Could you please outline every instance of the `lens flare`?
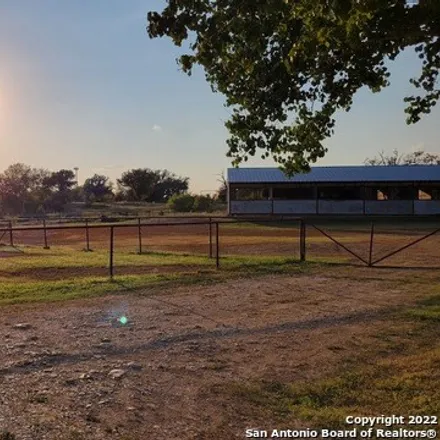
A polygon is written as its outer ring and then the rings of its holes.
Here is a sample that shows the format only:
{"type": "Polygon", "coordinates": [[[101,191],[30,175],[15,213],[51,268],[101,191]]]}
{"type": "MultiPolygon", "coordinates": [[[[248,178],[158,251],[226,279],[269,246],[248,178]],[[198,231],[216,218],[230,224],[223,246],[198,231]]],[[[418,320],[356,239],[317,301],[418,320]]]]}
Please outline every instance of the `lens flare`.
{"type": "Polygon", "coordinates": [[[120,324],[125,325],[128,323],[128,320],[126,316],[121,316],[119,319],[120,324]]]}

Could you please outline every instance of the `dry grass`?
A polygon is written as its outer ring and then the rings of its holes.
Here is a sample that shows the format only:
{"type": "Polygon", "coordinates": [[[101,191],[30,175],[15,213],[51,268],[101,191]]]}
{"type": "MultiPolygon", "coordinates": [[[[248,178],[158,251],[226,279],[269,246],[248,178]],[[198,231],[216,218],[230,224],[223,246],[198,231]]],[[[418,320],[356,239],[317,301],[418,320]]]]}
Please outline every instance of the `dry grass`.
{"type": "MultiPolygon", "coordinates": [[[[263,417],[274,424],[295,425],[302,421],[307,426],[321,428],[348,429],[344,419],[349,415],[377,416],[379,414],[392,415],[440,415],[440,347],[439,343],[440,331],[438,325],[440,305],[440,295],[435,294],[419,302],[416,306],[403,308],[393,316],[392,325],[386,327],[378,334],[374,345],[367,345],[353,357],[342,359],[340,365],[323,377],[314,381],[292,383],[266,381],[233,383],[221,387],[222,391],[233,395],[240,406],[245,401],[250,403],[248,410],[252,417],[263,417]]],[[[413,426],[412,428],[426,429],[426,426],[413,426]]]]}

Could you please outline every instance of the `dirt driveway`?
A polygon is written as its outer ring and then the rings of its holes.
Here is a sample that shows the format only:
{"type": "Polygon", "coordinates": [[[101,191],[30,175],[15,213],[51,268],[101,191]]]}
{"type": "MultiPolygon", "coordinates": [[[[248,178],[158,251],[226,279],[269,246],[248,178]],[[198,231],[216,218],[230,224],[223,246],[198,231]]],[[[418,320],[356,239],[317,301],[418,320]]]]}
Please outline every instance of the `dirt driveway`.
{"type": "Polygon", "coordinates": [[[245,428],[257,426],[259,420],[250,420],[223,395],[215,392],[217,385],[257,379],[290,381],[311,379],[335,367],[340,359],[358,351],[363,344],[372,340],[385,321],[388,312],[403,302],[412,302],[411,293],[383,281],[384,271],[378,276],[365,277],[368,269],[356,269],[359,274],[351,277],[298,275],[292,276],[269,276],[251,280],[236,280],[212,286],[185,287],[172,290],[150,290],[98,299],[39,305],[4,307],[0,320],[0,363],[0,430],[4,427],[16,435],[17,440],[60,439],[146,439],[165,440],[245,438],[245,428]],[[129,320],[124,326],[119,320],[123,315],[129,320]]]}

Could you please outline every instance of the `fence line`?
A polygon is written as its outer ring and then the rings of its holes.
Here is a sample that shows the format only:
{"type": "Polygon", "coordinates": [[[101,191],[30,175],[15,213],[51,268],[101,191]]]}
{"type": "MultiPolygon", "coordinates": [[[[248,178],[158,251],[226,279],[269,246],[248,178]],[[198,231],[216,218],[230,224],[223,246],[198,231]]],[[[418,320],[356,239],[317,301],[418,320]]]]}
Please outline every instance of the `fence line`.
{"type": "Polygon", "coordinates": [[[230,218],[225,215],[219,215],[215,216],[211,215],[198,215],[184,216],[180,215],[170,216],[161,216],[157,215],[153,216],[116,216],[108,215],[110,216],[86,217],[66,217],[62,218],[42,217],[32,217],[11,219],[9,218],[0,218],[0,222],[7,223],[12,222],[16,224],[24,224],[32,222],[41,224],[45,221],[48,223],[84,223],[87,221],[90,223],[111,223],[132,221],[145,220],[151,220],[166,219],[179,220],[198,219],[205,220],[210,218],[223,219],[230,218]]]}
{"type": "MultiPolygon", "coordinates": [[[[36,226],[14,227],[10,220],[7,228],[0,228],[0,241],[5,235],[9,235],[9,245],[14,247],[14,232],[29,231],[43,231],[44,249],[50,249],[47,232],[52,231],[85,229],[85,246],[84,251],[91,251],[90,230],[97,229],[109,229],[110,236],[109,259],[109,276],[113,278],[114,270],[115,229],[132,228],[137,226],[138,236],[138,253],[142,254],[144,249],[143,242],[142,228],[202,225],[208,225],[208,258],[213,259],[213,224],[215,228],[215,268],[220,269],[220,224],[233,224],[251,222],[267,223],[298,222],[299,226],[299,262],[306,262],[307,225],[311,227],[367,266],[372,267],[398,253],[440,232],[440,227],[412,242],[393,251],[380,258],[373,261],[373,257],[375,230],[375,222],[371,221],[368,261],[362,257],[311,221],[298,217],[287,217],[281,220],[274,218],[252,219],[248,218],[238,219],[215,217],[203,217],[205,222],[196,221],[153,223],[143,223],[141,217],[137,217],[137,224],[94,224],[90,225],[88,219],[85,219],[84,224],[54,226],[47,224],[43,218],[43,226],[36,226]]],[[[180,216],[179,220],[190,218],[180,216]]]]}

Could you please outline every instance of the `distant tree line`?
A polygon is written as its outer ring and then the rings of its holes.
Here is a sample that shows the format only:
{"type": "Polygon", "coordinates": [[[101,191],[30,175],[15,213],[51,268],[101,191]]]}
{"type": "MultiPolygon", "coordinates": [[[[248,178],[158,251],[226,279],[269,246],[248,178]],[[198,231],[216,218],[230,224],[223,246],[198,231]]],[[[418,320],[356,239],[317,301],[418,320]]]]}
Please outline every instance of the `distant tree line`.
{"type": "Polygon", "coordinates": [[[42,215],[53,212],[62,213],[69,209],[69,205],[74,202],[82,202],[88,205],[99,202],[134,202],[169,203],[171,209],[183,211],[187,210],[192,211],[211,210],[215,199],[222,200],[225,195],[223,186],[219,191],[218,197],[188,195],[189,178],[178,176],[167,170],[154,170],[147,168],[132,169],[125,172],[116,182],[116,187],[107,176],[96,174],[86,180],[82,186],[77,185],[75,174],[72,170],[62,169],[55,172],[39,168],[33,168],[20,162],[8,167],[0,176],[0,215],[42,215]],[[193,198],[191,204],[179,202],[179,197],[193,198]]]}

